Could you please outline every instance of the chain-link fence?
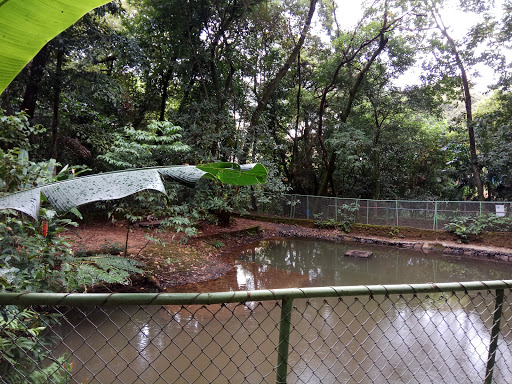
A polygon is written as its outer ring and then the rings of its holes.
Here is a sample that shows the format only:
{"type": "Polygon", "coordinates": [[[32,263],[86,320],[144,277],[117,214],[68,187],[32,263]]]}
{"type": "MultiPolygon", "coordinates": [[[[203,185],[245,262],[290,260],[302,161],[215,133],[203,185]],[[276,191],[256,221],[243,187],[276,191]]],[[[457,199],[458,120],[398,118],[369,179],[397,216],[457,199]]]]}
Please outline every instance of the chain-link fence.
{"type": "Polygon", "coordinates": [[[447,201],[420,201],[398,200],[377,200],[300,195],[290,195],[286,194],[278,196],[266,195],[266,202],[261,204],[258,208],[260,212],[281,216],[293,218],[324,220],[334,219],[339,220],[346,216],[354,217],[357,223],[377,225],[404,226],[422,229],[441,229],[455,217],[460,216],[465,216],[493,214],[504,217],[512,215],[512,202],[447,201]]]}
{"type": "Polygon", "coordinates": [[[201,294],[0,294],[0,383],[262,383],[385,383],[512,383],[512,280],[506,281],[409,285],[312,288],[201,294]]]}

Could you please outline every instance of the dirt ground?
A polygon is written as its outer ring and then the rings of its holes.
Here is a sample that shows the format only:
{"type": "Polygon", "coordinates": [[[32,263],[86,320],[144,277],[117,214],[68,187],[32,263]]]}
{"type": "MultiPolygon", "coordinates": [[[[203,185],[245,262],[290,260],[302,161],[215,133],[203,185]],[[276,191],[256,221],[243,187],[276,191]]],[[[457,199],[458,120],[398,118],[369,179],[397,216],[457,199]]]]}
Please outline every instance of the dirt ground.
{"type": "MultiPolygon", "coordinates": [[[[173,288],[184,284],[195,283],[217,278],[232,269],[235,255],[249,244],[265,239],[293,237],[368,242],[374,242],[418,249],[419,251],[433,248],[462,250],[465,255],[468,251],[477,252],[496,252],[500,254],[509,255],[512,262],[512,233],[488,234],[467,244],[460,244],[453,235],[444,231],[429,231],[403,227],[401,228],[355,225],[349,235],[334,229],[327,230],[303,226],[240,218],[236,218],[230,228],[204,224],[199,228],[200,234],[196,237],[186,239],[183,234],[146,226],[136,225],[131,228],[128,235],[128,256],[141,261],[146,265],[146,277],[134,280],[130,286],[102,286],[94,287],[94,291],[173,291],[173,288]],[[159,244],[150,238],[159,238],[164,244],[159,244]]],[[[75,250],[92,253],[115,251],[123,253],[128,230],[127,223],[96,222],[82,224],[71,233],[75,250]]]]}

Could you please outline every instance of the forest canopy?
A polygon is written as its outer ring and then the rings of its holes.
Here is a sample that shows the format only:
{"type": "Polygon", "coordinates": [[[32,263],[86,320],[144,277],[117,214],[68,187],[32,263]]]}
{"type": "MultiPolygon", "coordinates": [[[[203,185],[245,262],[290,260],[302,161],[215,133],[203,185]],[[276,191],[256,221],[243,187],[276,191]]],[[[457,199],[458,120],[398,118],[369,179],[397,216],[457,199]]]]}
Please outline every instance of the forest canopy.
{"type": "Polygon", "coordinates": [[[269,167],[271,177],[265,187],[268,191],[289,190],[295,193],[383,199],[512,199],[512,108],[510,58],[512,4],[508,1],[380,0],[361,3],[360,18],[350,23],[342,16],[346,1],[314,0],[269,1],[253,0],[128,0],[111,2],[92,11],[47,43],[6,88],[0,98],[0,149],[3,160],[2,172],[7,174],[6,160],[26,153],[34,163],[52,159],[61,164],[73,164],[97,172],[133,167],[223,161],[246,163],[259,162],[269,167]],[[462,16],[476,21],[461,33],[454,18],[441,11],[448,6],[456,6],[462,16]],[[482,67],[495,74],[491,82],[478,76],[482,67]],[[485,88],[475,86],[487,81],[485,88]]]}

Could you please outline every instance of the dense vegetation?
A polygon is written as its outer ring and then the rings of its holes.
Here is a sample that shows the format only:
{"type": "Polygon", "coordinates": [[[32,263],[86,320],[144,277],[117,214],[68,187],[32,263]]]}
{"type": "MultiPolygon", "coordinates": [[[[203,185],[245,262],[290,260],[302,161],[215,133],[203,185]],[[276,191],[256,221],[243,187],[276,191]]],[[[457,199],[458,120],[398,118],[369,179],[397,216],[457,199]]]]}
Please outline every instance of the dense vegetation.
{"type": "MultiPolygon", "coordinates": [[[[116,0],[91,12],[67,30],[48,42],[0,96],[0,196],[88,172],[94,173],[127,168],[226,161],[241,163],[260,162],[269,168],[269,181],[263,186],[240,189],[215,185],[199,186],[194,200],[171,186],[164,197],[145,192],[124,201],[105,205],[110,214],[134,223],[149,212],[164,218],[163,224],[194,234],[193,221],[208,218],[229,223],[229,212],[262,203],[265,191],[367,198],[512,200],[512,101],[510,64],[506,61],[512,39],[511,1],[459,0],[462,17],[476,22],[461,35],[450,27],[458,21],[439,11],[457,0],[377,0],[361,4],[359,21],[342,18],[348,2],[327,0],[191,0],[116,0]],[[485,66],[496,74],[484,93],[474,87],[480,81],[476,71],[485,66]],[[421,75],[403,86],[404,73],[421,66],[421,75]]],[[[140,263],[119,256],[78,254],[59,233],[76,222],[58,215],[43,204],[38,222],[13,212],[3,212],[0,227],[0,290],[23,291],[84,291],[96,283],[128,282],[130,273],[143,273],[140,263]]],[[[46,359],[41,322],[59,321],[50,315],[8,306],[0,311],[0,375],[13,383],[28,375],[32,382],[45,382],[48,374],[58,382],[67,381],[71,366],[51,364],[40,378],[31,370],[36,363],[46,359]]],[[[447,228],[466,240],[487,228],[511,224],[494,217],[459,218],[447,228]]],[[[343,222],[321,222],[317,224],[351,230],[353,207],[345,206],[343,222]]]]}
{"type": "Polygon", "coordinates": [[[465,1],[460,5],[468,18],[480,21],[458,39],[450,26],[455,20],[442,18],[438,10],[446,6],[442,0],[422,1],[384,0],[368,3],[357,24],[341,19],[344,2],[318,1],[203,0],[190,2],[151,0],[114,1],[90,13],[47,44],[1,95],[1,149],[4,157],[25,149],[34,163],[55,159],[58,163],[84,165],[96,172],[136,165],[195,163],[217,160],[271,164],[275,182],[269,182],[267,189],[289,187],[297,193],[373,198],[512,199],[510,118],[512,107],[505,50],[510,44],[509,2],[499,3],[465,1]],[[482,96],[471,87],[480,80],[475,73],[478,64],[493,69],[497,77],[491,91],[482,96]],[[421,82],[399,87],[396,79],[412,67],[422,65],[421,82]],[[169,147],[178,131],[183,148],[190,147],[189,151],[174,151],[169,147]],[[4,124],[7,119],[16,119],[16,124],[4,124]]]}

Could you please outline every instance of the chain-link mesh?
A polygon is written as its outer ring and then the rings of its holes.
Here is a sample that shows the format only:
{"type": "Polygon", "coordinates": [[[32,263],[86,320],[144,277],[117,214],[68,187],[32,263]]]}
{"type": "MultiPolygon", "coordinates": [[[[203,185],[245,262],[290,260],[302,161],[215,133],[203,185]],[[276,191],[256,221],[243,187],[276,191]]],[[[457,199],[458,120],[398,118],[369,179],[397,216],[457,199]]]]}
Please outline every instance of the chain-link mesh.
{"type": "Polygon", "coordinates": [[[453,218],[461,216],[467,217],[482,214],[482,215],[495,214],[499,216],[510,216],[512,212],[512,202],[493,202],[461,201],[457,202],[433,201],[378,200],[341,198],[301,195],[289,195],[275,196],[267,195],[269,201],[259,207],[260,212],[279,216],[304,219],[323,220],[335,219],[341,221],[354,218],[356,223],[376,225],[405,226],[422,229],[443,229],[453,218]],[[358,207],[355,211],[351,209],[352,205],[358,207]]]}
{"type": "MultiPolygon", "coordinates": [[[[494,307],[494,296],[490,291],[485,294],[452,293],[433,295],[412,295],[376,296],[310,301],[298,305],[297,316],[292,335],[292,351],[290,355],[291,382],[308,383],[338,382],[345,383],[483,383],[485,377],[494,307]]],[[[510,339],[502,342],[494,382],[512,383],[510,339]]]]}
{"type": "MultiPolygon", "coordinates": [[[[1,305],[0,370],[0,383],[244,383],[276,382],[282,372],[288,383],[512,383],[512,295],[509,282],[496,283],[508,288],[501,289],[467,290],[468,283],[461,285],[431,285],[429,294],[413,285],[400,288],[382,287],[378,290],[367,287],[324,288],[266,291],[254,291],[241,296],[247,299],[254,295],[265,300],[215,304],[151,305],[82,305],[79,297],[73,306],[40,305],[45,299],[37,299],[38,306],[1,305]],[[291,318],[282,317],[283,299],[292,303],[291,318]],[[288,345],[288,356],[279,349],[280,342],[288,345]],[[283,321],[289,321],[290,332],[283,334],[283,321]]],[[[124,302],[129,303],[135,295],[116,294],[124,302]]],[[[180,293],[163,301],[181,302],[180,293]]],[[[479,283],[480,288],[492,285],[479,283]]]]}

